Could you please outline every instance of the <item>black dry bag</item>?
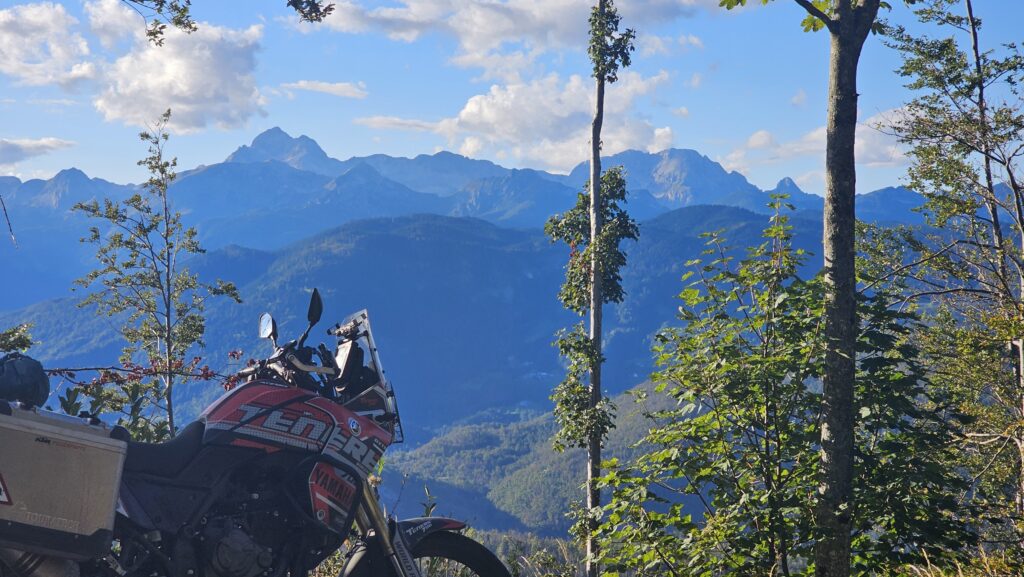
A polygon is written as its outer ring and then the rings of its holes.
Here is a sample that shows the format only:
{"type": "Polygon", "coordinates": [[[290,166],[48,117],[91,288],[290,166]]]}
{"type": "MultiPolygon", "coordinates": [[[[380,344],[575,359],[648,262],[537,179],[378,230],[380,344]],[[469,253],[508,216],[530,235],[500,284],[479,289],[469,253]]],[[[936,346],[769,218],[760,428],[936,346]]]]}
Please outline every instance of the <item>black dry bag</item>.
{"type": "Polygon", "coordinates": [[[40,362],[19,353],[10,353],[0,358],[0,399],[22,402],[30,407],[44,405],[49,395],[50,389],[49,380],[40,362]]]}

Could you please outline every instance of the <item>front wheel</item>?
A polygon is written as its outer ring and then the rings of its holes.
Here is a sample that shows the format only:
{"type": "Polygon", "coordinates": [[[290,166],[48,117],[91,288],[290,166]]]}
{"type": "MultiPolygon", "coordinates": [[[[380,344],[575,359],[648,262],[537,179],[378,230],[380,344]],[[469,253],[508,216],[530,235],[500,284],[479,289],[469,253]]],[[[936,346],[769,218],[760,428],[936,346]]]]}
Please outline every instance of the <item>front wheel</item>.
{"type": "MultiPolygon", "coordinates": [[[[426,536],[412,548],[411,554],[416,561],[422,577],[511,577],[504,565],[494,554],[481,544],[459,533],[444,531],[426,536]]],[[[394,574],[390,564],[380,552],[375,543],[366,543],[359,547],[343,569],[341,577],[375,577],[394,574]]]]}
{"type": "Polygon", "coordinates": [[[418,564],[422,577],[510,577],[509,572],[501,561],[489,550],[481,544],[459,533],[447,532],[438,532],[426,537],[413,548],[412,554],[418,564]]]}

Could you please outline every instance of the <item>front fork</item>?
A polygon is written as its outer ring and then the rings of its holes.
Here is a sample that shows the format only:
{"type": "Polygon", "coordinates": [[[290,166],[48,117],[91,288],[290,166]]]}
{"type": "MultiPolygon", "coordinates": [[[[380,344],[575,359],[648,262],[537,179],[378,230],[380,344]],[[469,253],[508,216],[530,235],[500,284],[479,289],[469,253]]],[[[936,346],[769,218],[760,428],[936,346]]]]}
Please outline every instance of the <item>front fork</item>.
{"type": "Polygon", "coordinates": [[[393,533],[375,490],[369,482],[363,482],[362,487],[362,502],[356,514],[356,524],[361,534],[366,535],[372,530],[379,540],[383,552],[390,561],[399,577],[422,577],[419,571],[397,525],[393,533]]]}

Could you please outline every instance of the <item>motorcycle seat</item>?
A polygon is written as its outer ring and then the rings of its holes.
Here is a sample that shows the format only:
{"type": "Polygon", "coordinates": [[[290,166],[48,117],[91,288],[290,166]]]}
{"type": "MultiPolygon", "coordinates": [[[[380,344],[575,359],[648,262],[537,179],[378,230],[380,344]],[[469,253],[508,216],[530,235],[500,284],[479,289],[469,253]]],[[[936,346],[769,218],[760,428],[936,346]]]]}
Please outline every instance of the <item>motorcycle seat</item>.
{"type": "Polygon", "coordinates": [[[124,467],[126,472],[134,472],[170,478],[177,476],[201,449],[205,425],[202,421],[195,421],[187,426],[171,440],[161,443],[128,442],[126,458],[124,467]]]}

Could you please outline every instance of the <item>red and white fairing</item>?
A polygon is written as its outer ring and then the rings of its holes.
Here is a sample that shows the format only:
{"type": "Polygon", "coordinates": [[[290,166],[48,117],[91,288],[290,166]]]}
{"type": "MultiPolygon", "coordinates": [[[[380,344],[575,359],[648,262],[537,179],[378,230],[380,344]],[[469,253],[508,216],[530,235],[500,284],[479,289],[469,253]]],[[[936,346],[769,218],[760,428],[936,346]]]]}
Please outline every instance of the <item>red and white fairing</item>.
{"type": "Polygon", "coordinates": [[[319,521],[339,532],[346,531],[364,484],[389,445],[401,440],[401,430],[390,386],[383,377],[365,310],[345,320],[364,328],[357,338],[370,352],[367,368],[375,374],[377,382],[355,397],[343,403],[279,381],[259,380],[246,383],[227,393],[204,411],[200,418],[206,422],[203,444],[220,444],[259,449],[269,453],[281,451],[296,451],[309,453],[311,468],[308,479],[310,512],[319,521]]]}

